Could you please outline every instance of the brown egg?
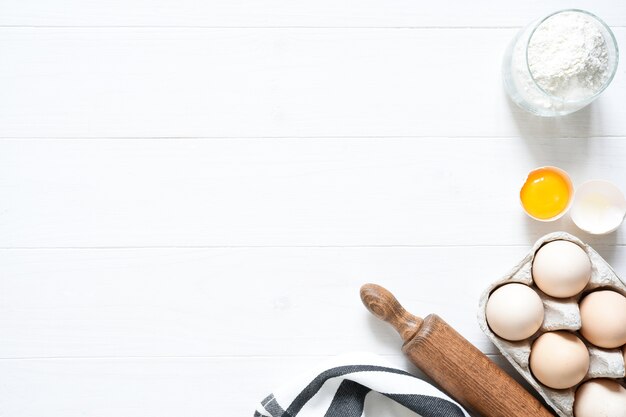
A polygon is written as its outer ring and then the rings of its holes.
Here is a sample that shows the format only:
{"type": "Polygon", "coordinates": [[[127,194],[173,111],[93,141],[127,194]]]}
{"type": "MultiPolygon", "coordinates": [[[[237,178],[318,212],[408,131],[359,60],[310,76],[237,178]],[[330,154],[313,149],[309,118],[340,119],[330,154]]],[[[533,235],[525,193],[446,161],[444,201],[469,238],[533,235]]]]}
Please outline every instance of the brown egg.
{"type": "Polygon", "coordinates": [[[566,389],[578,384],[585,376],[589,368],[590,359],[588,349],[581,340],[574,334],[564,331],[557,331],[543,334],[533,343],[530,356],[530,369],[537,380],[548,387],[556,389],[566,389]]]}
{"type": "Polygon", "coordinates": [[[584,298],[580,304],[580,309],[582,324],[580,331],[583,336],[590,342],[597,346],[604,348],[618,348],[626,343],[626,297],[614,291],[606,290],[591,293],[584,298]]]}
{"type": "Polygon", "coordinates": [[[626,389],[617,382],[613,380],[605,379],[593,379],[582,384],[578,389],[575,396],[574,409],[574,413],[575,417],[626,417],[626,389]]]}
{"type": "Polygon", "coordinates": [[[541,247],[535,255],[532,267],[532,273],[535,284],[545,293],[553,297],[560,298],[564,298],[573,296],[581,292],[589,282],[591,275],[592,268],[590,259],[586,252],[579,246],[572,242],[561,240],[557,240],[548,243],[541,247]]]}
{"type": "Polygon", "coordinates": [[[512,283],[503,286],[497,289],[491,294],[486,306],[486,316],[488,324],[494,333],[503,338],[512,341],[517,341],[525,339],[533,335],[540,327],[543,321],[544,315],[544,309],[542,301],[538,294],[532,289],[524,284],[516,283],[512,283]]]}

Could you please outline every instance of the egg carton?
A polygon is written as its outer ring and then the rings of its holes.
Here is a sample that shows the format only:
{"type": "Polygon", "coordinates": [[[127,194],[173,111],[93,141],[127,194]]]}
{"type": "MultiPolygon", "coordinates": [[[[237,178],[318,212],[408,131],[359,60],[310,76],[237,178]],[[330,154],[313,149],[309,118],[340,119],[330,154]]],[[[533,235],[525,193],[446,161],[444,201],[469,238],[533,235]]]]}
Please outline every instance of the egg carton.
{"type": "Polygon", "coordinates": [[[611,378],[620,380],[625,377],[626,369],[624,357],[620,349],[603,349],[589,344],[578,332],[581,327],[581,319],[578,302],[588,292],[601,288],[611,289],[626,296],[626,287],[611,267],[597,252],[574,236],[564,232],[557,232],[546,235],[538,240],[524,259],[503,278],[489,286],[480,298],[478,320],[482,330],[496,346],[502,354],[557,413],[561,417],[574,417],[573,410],[575,392],[579,385],[563,390],[552,389],[541,384],[533,375],[529,366],[529,361],[532,343],[545,332],[563,330],[574,332],[586,343],[590,353],[590,368],[582,382],[595,378],[611,378]],[[535,254],[544,244],[556,240],[564,240],[572,242],[583,248],[591,260],[592,272],[590,282],[580,294],[574,297],[563,299],[553,298],[543,293],[533,282],[531,270],[535,254]],[[488,326],[486,318],[486,304],[491,293],[500,286],[509,283],[521,283],[529,286],[537,292],[544,304],[544,320],[540,329],[531,338],[518,342],[512,342],[498,337],[488,326]]]}

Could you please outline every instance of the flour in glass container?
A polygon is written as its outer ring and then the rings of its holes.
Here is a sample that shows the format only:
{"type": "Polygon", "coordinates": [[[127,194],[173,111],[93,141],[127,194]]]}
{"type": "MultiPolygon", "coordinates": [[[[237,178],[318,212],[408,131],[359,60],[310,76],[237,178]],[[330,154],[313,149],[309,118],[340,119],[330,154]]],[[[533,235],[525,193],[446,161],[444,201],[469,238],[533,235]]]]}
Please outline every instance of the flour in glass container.
{"type": "Polygon", "coordinates": [[[594,100],[608,85],[616,72],[619,54],[617,44],[611,30],[597,17],[585,11],[572,9],[556,12],[544,18],[538,19],[521,30],[512,41],[504,56],[503,65],[503,79],[506,90],[513,102],[529,112],[542,116],[556,116],[568,114],[583,108],[594,100]]]}
{"type": "Polygon", "coordinates": [[[569,101],[582,100],[591,96],[601,90],[610,76],[608,49],[605,39],[594,20],[585,14],[574,12],[563,12],[549,18],[537,27],[529,42],[527,51],[528,67],[537,85],[547,93],[558,98],[569,101]]]}

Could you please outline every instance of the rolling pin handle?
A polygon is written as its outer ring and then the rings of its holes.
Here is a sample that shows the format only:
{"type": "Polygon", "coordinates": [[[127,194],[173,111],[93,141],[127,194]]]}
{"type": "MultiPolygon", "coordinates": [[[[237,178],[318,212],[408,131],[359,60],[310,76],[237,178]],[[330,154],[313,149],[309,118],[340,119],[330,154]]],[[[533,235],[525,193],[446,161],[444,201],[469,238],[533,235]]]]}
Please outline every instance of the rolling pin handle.
{"type": "Polygon", "coordinates": [[[393,295],[393,294],[386,289],[376,284],[366,284],[361,287],[360,292],[361,299],[366,308],[376,317],[392,325],[402,338],[405,343],[411,340],[415,335],[421,326],[423,321],[422,319],[407,312],[393,295]]]}

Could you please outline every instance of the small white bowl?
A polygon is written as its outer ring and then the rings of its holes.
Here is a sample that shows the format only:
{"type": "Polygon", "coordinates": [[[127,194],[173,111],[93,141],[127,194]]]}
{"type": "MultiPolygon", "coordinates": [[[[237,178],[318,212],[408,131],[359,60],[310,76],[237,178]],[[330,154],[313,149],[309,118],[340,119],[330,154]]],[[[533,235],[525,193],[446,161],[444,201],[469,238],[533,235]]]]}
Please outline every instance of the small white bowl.
{"type": "Polygon", "coordinates": [[[576,191],[570,213],[572,220],[579,228],[588,233],[596,235],[602,235],[610,233],[619,228],[623,221],[626,215],[626,199],[620,189],[614,184],[608,181],[602,180],[590,180],[580,185],[576,191]]]}

